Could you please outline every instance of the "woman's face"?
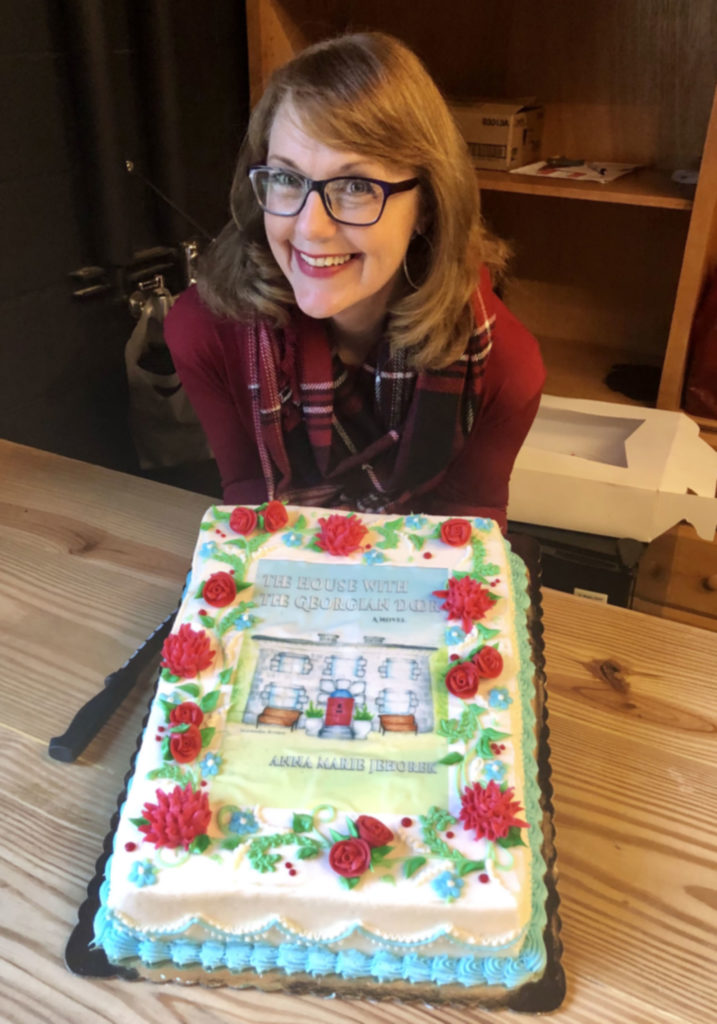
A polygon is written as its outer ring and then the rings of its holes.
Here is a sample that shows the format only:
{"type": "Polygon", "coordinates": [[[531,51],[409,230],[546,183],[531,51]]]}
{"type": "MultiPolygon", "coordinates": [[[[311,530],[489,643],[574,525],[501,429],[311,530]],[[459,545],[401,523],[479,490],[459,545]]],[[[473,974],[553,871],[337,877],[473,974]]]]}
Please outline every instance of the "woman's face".
{"type": "MultiPolygon", "coordinates": [[[[340,329],[353,333],[368,330],[382,318],[402,275],[402,261],[419,218],[419,188],[389,196],[379,222],[369,226],[351,226],[338,223],[329,216],[318,193],[311,191],[300,214],[287,218],[265,213],[264,221],[267,238],[274,257],[292,287],[298,307],[312,318],[332,320],[340,329]],[[331,265],[316,265],[326,257],[332,257],[331,265]]],[[[304,132],[299,116],[291,105],[285,102],[277,109],[269,139],[267,165],[297,171],[308,178],[319,180],[344,175],[371,177],[389,182],[398,182],[414,176],[410,168],[388,165],[353,152],[333,149],[304,132]]]]}

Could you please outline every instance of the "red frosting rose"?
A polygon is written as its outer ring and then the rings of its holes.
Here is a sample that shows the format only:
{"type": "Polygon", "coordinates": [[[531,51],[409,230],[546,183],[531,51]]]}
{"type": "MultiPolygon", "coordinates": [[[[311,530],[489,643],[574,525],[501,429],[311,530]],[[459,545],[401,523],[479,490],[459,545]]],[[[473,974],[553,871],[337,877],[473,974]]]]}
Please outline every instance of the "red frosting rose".
{"type": "Polygon", "coordinates": [[[276,532],[288,523],[288,513],[283,503],[277,500],[273,500],[268,503],[263,513],[265,530],[269,532],[276,532]]]}
{"type": "Polygon", "coordinates": [[[445,676],[445,684],[450,693],[464,700],[474,697],[478,690],[479,682],[479,675],[475,665],[472,661],[467,661],[456,664],[448,670],[445,676]]]}
{"type": "Polygon", "coordinates": [[[381,847],[387,844],[393,840],[394,836],[392,831],[380,821],[374,817],[365,815],[360,815],[355,822],[360,838],[366,841],[371,848],[381,847]]]}
{"type": "Polygon", "coordinates": [[[236,507],[232,512],[230,517],[229,524],[232,530],[239,534],[246,535],[250,534],[256,527],[258,519],[257,514],[255,510],[247,507],[236,507]]]}
{"type": "Polygon", "coordinates": [[[458,579],[454,577],[448,578],[448,590],[434,591],[434,596],[445,599],[442,608],[448,612],[448,619],[459,619],[466,634],[471,631],[473,621],[482,619],[494,602],[493,596],[488,589],[484,587],[471,577],[467,575],[458,579]]]}
{"type": "Polygon", "coordinates": [[[474,829],[476,840],[485,837],[492,840],[506,837],[512,827],[528,827],[527,823],[517,818],[516,814],[523,813],[519,801],[513,799],[515,790],[511,787],[503,791],[492,779],[485,787],[478,783],[464,789],[462,796],[462,808],[459,815],[465,829],[474,829]]]}
{"type": "Polygon", "coordinates": [[[473,656],[472,662],[475,666],[480,677],[486,679],[495,679],[500,675],[503,669],[503,658],[499,651],[493,647],[489,646],[485,646],[473,656]]]}
{"type": "Polygon", "coordinates": [[[185,622],[176,633],[171,634],[165,639],[162,650],[162,666],[168,669],[173,675],[185,678],[192,678],[212,664],[214,657],[208,634],[203,631],[195,631],[185,622]]]}
{"type": "Polygon", "coordinates": [[[169,721],[173,725],[188,724],[198,726],[202,723],[204,716],[202,711],[196,703],[190,701],[186,701],[173,707],[170,713],[169,721]]]}
{"type": "Polygon", "coordinates": [[[329,862],[332,869],[342,877],[351,878],[361,875],[370,865],[371,848],[368,842],[362,838],[351,838],[334,843],[329,853],[329,862]]]}
{"type": "Polygon", "coordinates": [[[145,834],[145,841],[152,843],[159,847],[175,848],[182,845],[186,851],[192,840],[199,835],[204,834],[211,818],[207,792],[193,790],[190,783],[183,788],[177,785],[169,795],[157,789],[157,804],[146,803],[141,814],[148,824],[139,826],[139,831],[145,834]]]}
{"type": "Polygon", "coordinates": [[[196,725],[190,724],[184,732],[178,733],[173,733],[170,740],[170,751],[173,757],[177,762],[184,763],[188,763],[192,761],[197,757],[201,750],[202,742],[201,732],[196,725]]]}
{"type": "Polygon", "coordinates": [[[356,515],[347,515],[333,514],[326,518],[318,519],[320,530],[316,538],[316,543],[321,549],[334,556],[345,556],[359,548],[368,530],[362,521],[356,515]]]}
{"type": "Polygon", "coordinates": [[[469,542],[472,534],[472,527],[468,521],[460,518],[451,518],[441,523],[440,530],[440,536],[442,541],[447,544],[453,546],[463,546],[469,542]]]}
{"type": "Polygon", "coordinates": [[[223,571],[219,571],[212,574],[205,582],[202,591],[202,600],[214,607],[224,607],[230,604],[236,596],[237,591],[234,579],[230,573],[223,571]]]}

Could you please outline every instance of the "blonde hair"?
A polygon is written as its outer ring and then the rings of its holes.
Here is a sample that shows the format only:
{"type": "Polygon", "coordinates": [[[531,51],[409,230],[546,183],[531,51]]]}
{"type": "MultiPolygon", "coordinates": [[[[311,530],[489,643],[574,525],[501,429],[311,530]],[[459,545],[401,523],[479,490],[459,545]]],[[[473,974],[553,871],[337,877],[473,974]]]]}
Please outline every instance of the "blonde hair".
{"type": "Polygon", "coordinates": [[[241,320],[260,315],[282,327],[295,303],[292,290],[273,257],[264,233],[263,214],[255,199],[248,177],[249,167],[266,161],[269,135],[278,107],[285,101],[291,103],[305,132],[328,146],[352,151],[388,164],[413,168],[420,181],[422,236],[407,251],[410,279],[419,286],[398,297],[391,308],[387,334],[392,348],[405,348],[415,368],[438,368],[458,359],[475,327],[471,303],[481,262],[498,272],[504,261],[505,247],[487,234],[482,222],[476,178],[466,146],[439,91],[418,57],[400,41],[383,33],[368,32],[341,36],[311,46],[275,72],[250,118],[230,192],[232,219],[205,254],[200,267],[198,286],[203,300],[217,313],[241,320]]]}

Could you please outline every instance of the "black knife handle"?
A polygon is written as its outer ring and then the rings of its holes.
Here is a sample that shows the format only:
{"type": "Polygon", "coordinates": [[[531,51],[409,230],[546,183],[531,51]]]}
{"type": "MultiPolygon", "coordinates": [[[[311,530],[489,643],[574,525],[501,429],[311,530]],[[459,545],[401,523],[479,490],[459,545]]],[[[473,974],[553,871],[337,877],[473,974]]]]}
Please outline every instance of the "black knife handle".
{"type": "Polygon", "coordinates": [[[169,633],[176,614],[176,608],[152,633],[136,652],[117,670],[106,677],[103,688],[79,709],[65,733],[60,736],[51,738],[47,752],[53,759],[68,763],[75,760],[110,717],[133,686],[142,672],[157,655],[165,638],[169,633]]]}
{"type": "Polygon", "coordinates": [[[64,762],[73,762],[85,748],[102,726],[111,716],[122,701],[131,687],[120,670],[108,684],[78,710],[65,733],[58,737],[51,738],[48,751],[51,758],[64,762]]]}

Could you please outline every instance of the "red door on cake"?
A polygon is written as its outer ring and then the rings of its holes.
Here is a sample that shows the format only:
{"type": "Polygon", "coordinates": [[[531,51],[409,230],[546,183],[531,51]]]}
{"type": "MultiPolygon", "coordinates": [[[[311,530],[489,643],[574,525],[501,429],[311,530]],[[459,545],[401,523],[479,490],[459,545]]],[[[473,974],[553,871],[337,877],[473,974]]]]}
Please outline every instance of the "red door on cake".
{"type": "Polygon", "coordinates": [[[327,700],[327,707],[325,719],[326,726],[350,726],[355,702],[349,691],[344,689],[336,689],[327,700]]]}

